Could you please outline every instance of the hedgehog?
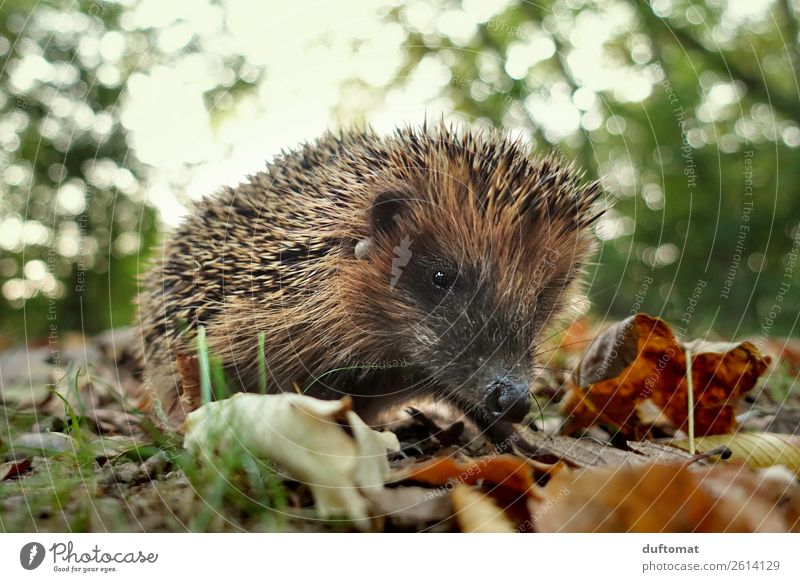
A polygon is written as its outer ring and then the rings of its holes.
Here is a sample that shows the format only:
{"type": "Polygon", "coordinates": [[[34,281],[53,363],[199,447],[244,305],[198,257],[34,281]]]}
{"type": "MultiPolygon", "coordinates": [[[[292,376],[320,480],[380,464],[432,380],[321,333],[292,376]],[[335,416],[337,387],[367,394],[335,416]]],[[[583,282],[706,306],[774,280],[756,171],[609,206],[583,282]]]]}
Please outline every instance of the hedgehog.
{"type": "Polygon", "coordinates": [[[138,306],[140,350],[157,420],[168,423],[168,412],[180,405],[181,381],[175,364],[177,356],[197,353],[198,330],[203,327],[209,351],[219,359],[233,391],[257,391],[265,369],[270,392],[297,391],[326,400],[350,396],[355,411],[367,422],[377,426],[383,410],[421,396],[449,402],[484,430],[521,422],[532,408],[531,384],[541,371],[538,350],[546,333],[580,296],[581,275],[595,245],[590,226],[600,215],[598,182],[584,183],[582,174],[555,154],[534,158],[525,143],[496,130],[472,130],[441,125],[399,128],[386,137],[368,130],[331,133],[282,153],[237,187],[225,187],[197,203],[183,223],[166,239],[142,278],[138,306]]]}

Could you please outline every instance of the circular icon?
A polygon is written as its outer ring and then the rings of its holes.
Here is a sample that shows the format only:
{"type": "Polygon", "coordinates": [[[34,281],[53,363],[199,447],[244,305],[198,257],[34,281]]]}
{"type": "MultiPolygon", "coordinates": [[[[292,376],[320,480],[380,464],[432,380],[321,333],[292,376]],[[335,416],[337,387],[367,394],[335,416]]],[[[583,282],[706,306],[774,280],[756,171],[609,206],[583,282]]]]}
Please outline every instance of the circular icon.
{"type": "Polygon", "coordinates": [[[23,568],[27,570],[33,570],[40,566],[44,559],[45,555],[45,549],[43,545],[37,542],[30,542],[23,546],[20,552],[20,562],[23,568]]]}

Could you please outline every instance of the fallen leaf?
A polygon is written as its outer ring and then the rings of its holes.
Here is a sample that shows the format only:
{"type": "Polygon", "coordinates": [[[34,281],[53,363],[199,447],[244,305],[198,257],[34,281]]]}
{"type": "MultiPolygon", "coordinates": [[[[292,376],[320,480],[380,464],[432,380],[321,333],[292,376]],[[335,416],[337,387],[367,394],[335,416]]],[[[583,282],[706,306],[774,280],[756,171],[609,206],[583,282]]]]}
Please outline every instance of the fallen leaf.
{"type": "MultiPolygon", "coordinates": [[[[540,431],[519,428],[520,435],[529,443],[543,450],[556,459],[560,459],[562,463],[575,467],[602,466],[611,467],[658,462],[685,461],[691,459],[691,455],[677,448],[649,441],[628,441],[626,445],[636,453],[593,439],[587,438],[577,438],[557,435],[549,436],[540,431]]],[[[546,470],[536,468],[537,476],[553,473],[552,465],[546,470]]]]}
{"type": "Polygon", "coordinates": [[[207,403],[188,415],[184,447],[208,457],[216,450],[230,452],[231,447],[238,445],[255,457],[270,459],[280,464],[292,478],[306,484],[314,497],[319,514],[324,517],[344,515],[353,520],[357,527],[368,528],[368,502],[363,493],[381,489],[389,474],[389,465],[385,451],[399,447],[395,436],[390,433],[380,433],[369,428],[350,408],[350,400],[326,401],[296,394],[261,395],[240,393],[221,401],[207,403]]]}
{"type": "MultiPolygon", "coordinates": [[[[690,350],[692,357],[692,375],[693,383],[695,436],[730,433],[735,426],[735,406],[742,397],[753,388],[759,378],[767,368],[771,360],[768,356],[763,356],[752,343],[745,341],[737,343],[713,342],[697,340],[683,345],[684,350],[690,350]]],[[[664,382],[653,394],[653,402],[661,408],[676,428],[688,433],[687,414],[687,382],[685,376],[686,361],[678,358],[685,373],[676,386],[664,382]]]]}
{"type": "Polygon", "coordinates": [[[753,531],[786,532],[800,532],[800,487],[795,474],[785,467],[779,466],[751,470],[740,464],[716,465],[696,468],[703,487],[719,499],[723,498],[737,508],[736,510],[745,518],[753,531]]]}
{"type": "Polygon", "coordinates": [[[8,462],[0,464],[0,482],[8,479],[12,479],[21,475],[28,471],[32,467],[32,462],[30,458],[25,458],[20,460],[8,462]]]}
{"type": "Polygon", "coordinates": [[[439,524],[446,524],[453,516],[453,510],[450,495],[445,492],[417,486],[401,486],[381,489],[380,491],[373,491],[368,494],[371,514],[377,518],[381,518],[390,523],[396,528],[417,531],[439,524]]]}
{"type": "MultiPolygon", "coordinates": [[[[730,460],[743,462],[752,468],[761,468],[776,465],[784,465],[800,477],[800,436],[775,433],[737,433],[728,435],[716,435],[703,437],[695,439],[695,448],[699,454],[721,446],[727,446],[733,453],[730,460]]],[[[685,450],[689,450],[689,440],[668,442],[672,446],[685,450]]]]}
{"type": "Polygon", "coordinates": [[[457,483],[451,493],[453,508],[461,531],[465,533],[513,533],[516,529],[503,510],[489,497],[469,486],[457,483]]]}
{"type": "MultiPolygon", "coordinates": [[[[776,496],[775,485],[760,474],[742,465],[714,465],[706,467],[696,467],[681,463],[661,464],[657,463],[617,469],[593,468],[558,473],[543,489],[542,495],[528,502],[535,529],[541,532],[635,532],[643,533],[664,532],[789,532],[797,527],[798,503],[786,508],[776,496]]],[[[800,500],[800,485],[793,481],[784,483],[784,495],[800,500]]]]}
{"type": "Polygon", "coordinates": [[[686,350],[691,350],[694,405],[694,433],[698,436],[731,432],[735,424],[734,407],[740,398],[750,390],[769,364],[770,358],[761,354],[751,342],[715,343],[699,341],[681,344],[663,320],[640,313],[609,327],[598,335],[584,354],[576,370],[570,390],[562,404],[562,411],[569,417],[564,432],[571,433],[600,423],[612,427],[629,439],[640,440],[646,436],[650,426],[642,421],[640,408],[648,398],[676,428],[688,432],[686,350]]]}
{"type": "Polygon", "coordinates": [[[453,455],[442,456],[398,471],[393,477],[393,481],[408,480],[438,486],[460,483],[470,485],[481,483],[509,489],[521,494],[529,495],[534,494],[533,466],[525,459],[511,455],[489,455],[472,459],[457,460],[453,455]]]}
{"type": "Polygon", "coordinates": [[[770,505],[773,511],[780,511],[789,527],[788,529],[794,533],[800,533],[800,491],[796,474],[785,467],[779,465],[756,470],[760,483],[759,490],[763,497],[769,500],[770,505]]]}

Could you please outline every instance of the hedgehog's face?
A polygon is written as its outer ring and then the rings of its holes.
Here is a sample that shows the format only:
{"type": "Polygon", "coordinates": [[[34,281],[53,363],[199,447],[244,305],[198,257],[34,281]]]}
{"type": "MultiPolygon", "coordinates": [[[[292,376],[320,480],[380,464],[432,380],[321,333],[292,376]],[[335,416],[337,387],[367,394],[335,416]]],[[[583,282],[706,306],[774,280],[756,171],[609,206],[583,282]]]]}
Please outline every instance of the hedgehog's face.
{"type": "Polygon", "coordinates": [[[394,344],[415,371],[415,382],[427,385],[483,421],[521,421],[531,408],[530,385],[536,374],[535,348],[544,330],[570,295],[570,287],[588,248],[574,232],[531,232],[538,224],[501,215],[488,216],[485,211],[464,206],[451,208],[395,191],[377,197],[371,216],[370,279],[379,283],[370,294],[386,318],[378,324],[395,339],[394,344]]]}
{"type": "Polygon", "coordinates": [[[521,420],[530,409],[531,399],[529,385],[534,374],[533,351],[535,336],[534,305],[506,303],[498,294],[500,279],[490,260],[482,264],[473,257],[456,256],[432,240],[419,240],[410,259],[394,288],[412,308],[416,315],[408,327],[409,343],[412,347],[411,361],[420,363],[425,373],[444,396],[489,419],[521,420]]]}

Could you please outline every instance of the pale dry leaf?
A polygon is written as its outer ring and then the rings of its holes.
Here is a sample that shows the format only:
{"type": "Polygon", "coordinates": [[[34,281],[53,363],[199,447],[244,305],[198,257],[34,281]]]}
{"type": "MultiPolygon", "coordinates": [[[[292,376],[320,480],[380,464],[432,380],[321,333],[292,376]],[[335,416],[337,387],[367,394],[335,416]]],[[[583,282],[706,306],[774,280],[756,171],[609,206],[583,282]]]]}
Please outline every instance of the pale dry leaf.
{"type": "Polygon", "coordinates": [[[381,489],[389,471],[386,452],[391,439],[367,427],[357,415],[349,410],[349,400],[325,401],[298,394],[261,395],[239,393],[225,400],[206,404],[187,415],[185,447],[197,451],[229,450],[231,446],[239,445],[256,457],[276,461],[293,479],[306,483],[314,497],[320,516],[345,516],[353,520],[358,527],[368,527],[368,504],[362,491],[381,489]],[[348,434],[342,423],[347,423],[353,435],[348,434]]]}
{"type": "Polygon", "coordinates": [[[371,505],[372,514],[389,522],[398,528],[418,531],[432,524],[447,524],[453,515],[452,503],[449,494],[445,491],[416,486],[401,486],[399,487],[386,487],[379,491],[370,491],[368,495],[371,505]]]}
{"type": "Polygon", "coordinates": [[[460,484],[456,484],[451,493],[451,499],[455,515],[461,531],[467,533],[512,533],[516,530],[505,512],[490,498],[471,486],[460,484]]]}
{"type": "MultiPolygon", "coordinates": [[[[346,411],[347,422],[353,432],[353,436],[360,455],[366,459],[373,458],[386,459],[387,450],[397,451],[401,448],[395,433],[373,431],[354,411],[346,411]]],[[[389,476],[389,463],[365,462],[357,462],[353,476],[354,483],[362,490],[382,489],[389,476]]]]}

